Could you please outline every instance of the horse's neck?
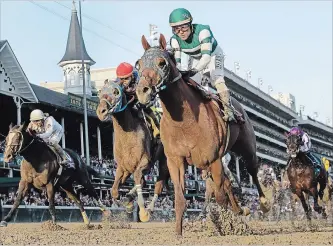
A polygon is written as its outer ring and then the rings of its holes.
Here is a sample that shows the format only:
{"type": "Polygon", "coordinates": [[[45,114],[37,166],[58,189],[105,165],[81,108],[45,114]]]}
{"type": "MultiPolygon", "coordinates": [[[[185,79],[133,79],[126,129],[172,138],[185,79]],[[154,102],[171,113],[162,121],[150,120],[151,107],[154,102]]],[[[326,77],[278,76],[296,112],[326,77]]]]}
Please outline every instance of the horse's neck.
{"type": "Polygon", "coordinates": [[[127,133],[125,132],[130,132],[134,131],[136,127],[135,120],[135,119],[131,112],[129,108],[127,108],[121,112],[115,113],[117,114],[112,114],[112,117],[114,129],[115,132],[122,132],[127,133]]]}
{"type": "Polygon", "coordinates": [[[306,165],[308,166],[309,164],[305,153],[301,152],[299,152],[296,157],[297,158],[290,158],[290,161],[288,161],[291,165],[298,166],[302,166],[306,165]]]}
{"type": "Polygon", "coordinates": [[[46,144],[36,139],[22,152],[22,156],[36,169],[41,166],[44,165],[43,160],[47,159],[49,158],[45,158],[45,155],[49,155],[50,156],[49,160],[50,159],[53,157],[50,154],[51,151],[46,144]]]}
{"type": "Polygon", "coordinates": [[[200,99],[191,88],[189,88],[181,78],[180,80],[173,83],[169,85],[165,90],[160,92],[160,98],[162,103],[163,115],[164,118],[172,121],[186,123],[186,121],[191,122],[195,119],[199,112],[200,99]]]}

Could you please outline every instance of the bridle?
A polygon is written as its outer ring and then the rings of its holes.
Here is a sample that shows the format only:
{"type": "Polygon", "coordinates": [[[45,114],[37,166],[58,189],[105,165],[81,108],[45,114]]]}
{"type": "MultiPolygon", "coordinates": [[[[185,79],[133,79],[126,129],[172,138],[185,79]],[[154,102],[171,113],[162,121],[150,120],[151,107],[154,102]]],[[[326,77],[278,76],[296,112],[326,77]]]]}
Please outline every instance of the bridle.
{"type": "Polygon", "coordinates": [[[105,101],[108,106],[108,110],[107,114],[117,113],[120,112],[124,111],[131,102],[133,102],[134,98],[134,96],[133,95],[129,101],[127,101],[121,86],[113,82],[114,83],[111,83],[107,86],[103,87],[104,92],[102,95],[106,95],[109,97],[115,97],[116,99],[116,103],[113,105],[103,96],[100,99],[100,101],[105,101]],[[119,95],[117,96],[109,93],[112,93],[112,89],[116,89],[119,91],[119,95]],[[123,96],[125,99],[125,103],[123,106],[123,96]]]}
{"type": "Polygon", "coordinates": [[[148,79],[142,75],[142,71],[147,68],[150,68],[156,71],[161,79],[160,80],[157,84],[157,85],[152,86],[151,102],[153,100],[159,92],[165,89],[171,84],[178,81],[182,76],[180,72],[178,72],[178,75],[172,80],[170,80],[171,70],[170,64],[168,59],[169,55],[168,51],[161,49],[157,47],[153,47],[146,50],[141,59],[137,61],[135,66],[139,72],[140,79],[142,76],[147,81],[148,79]],[[155,61],[156,57],[161,57],[165,60],[165,65],[162,67],[158,66],[155,61]],[[141,61],[143,67],[142,70],[139,66],[139,61],[141,61]]]}
{"type": "MultiPolygon", "coordinates": [[[[10,145],[5,144],[11,149],[12,155],[14,157],[15,157],[23,152],[30,147],[30,146],[35,140],[35,138],[31,138],[33,139],[29,142],[29,144],[24,147],[23,148],[24,138],[23,133],[20,131],[9,131],[9,134],[20,134],[21,138],[21,141],[18,143],[13,144],[12,142],[10,145]],[[14,147],[16,147],[19,146],[18,150],[14,152],[14,147]]],[[[30,132],[29,133],[31,136],[30,132]]]]}
{"type": "Polygon", "coordinates": [[[295,158],[299,152],[300,148],[300,136],[295,134],[289,134],[287,137],[287,142],[286,140],[287,144],[286,143],[287,147],[287,153],[293,158],[295,158]],[[297,137],[297,148],[295,152],[296,153],[292,153],[289,149],[288,141],[290,137],[297,137]]]}

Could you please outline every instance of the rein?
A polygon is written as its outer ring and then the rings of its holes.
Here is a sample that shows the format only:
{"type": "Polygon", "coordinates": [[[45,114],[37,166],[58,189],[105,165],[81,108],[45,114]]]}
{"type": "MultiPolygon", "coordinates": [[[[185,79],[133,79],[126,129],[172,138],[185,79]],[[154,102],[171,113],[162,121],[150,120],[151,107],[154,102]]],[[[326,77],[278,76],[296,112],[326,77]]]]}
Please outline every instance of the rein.
{"type": "Polygon", "coordinates": [[[111,113],[116,113],[121,112],[125,110],[129,104],[133,102],[135,98],[133,95],[130,100],[123,106],[122,105],[122,100],[120,100],[113,106],[108,100],[104,98],[100,99],[100,101],[105,101],[109,107],[108,114],[111,113]]]}
{"type": "Polygon", "coordinates": [[[35,138],[34,138],[30,141],[28,145],[27,145],[22,149],[23,144],[24,140],[24,138],[22,132],[15,132],[11,131],[8,133],[19,133],[21,135],[22,139],[22,141],[20,141],[20,144],[11,144],[9,145],[11,148],[15,146],[19,146],[19,147],[18,151],[14,154],[12,155],[15,156],[16,156],[20,154],[30,147],[30,146],[35,140],[35,138]]]}
{"type": "MultiPolygon", "coordinates": [[[[170,81],[170,75],[171,73],[170,64],[167,58],[168,58],[168,51],[164,51],[159,48],[154,47],[145,51],[145,52],[141,59],[143,66],[143,68],[152,68],[157,71],[161,79],[157,85],[152,86],[153,94],[153,98],[161,91],[166,89],[168,85],[172,84],[177,81],[181,79],[182,75],[178,70],[178,74],[174,79],[170,81]],[[163,57],[165,64],[162,68],[155,63],[155,58],[157,57],[163,57]]],[[[142,77],[142,70],[137,69],[139,70],[139,76],[142,77]]]]}

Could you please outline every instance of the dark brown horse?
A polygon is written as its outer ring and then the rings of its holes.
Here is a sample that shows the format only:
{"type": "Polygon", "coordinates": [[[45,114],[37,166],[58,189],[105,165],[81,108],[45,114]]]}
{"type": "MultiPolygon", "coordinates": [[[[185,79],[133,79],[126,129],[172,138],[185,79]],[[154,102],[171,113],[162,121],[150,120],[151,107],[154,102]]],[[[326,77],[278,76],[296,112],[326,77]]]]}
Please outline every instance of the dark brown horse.
{"type": "MultiPolygon", "coordinates": [[[[185,161],[203,170],[210,170],[216,187],[215,192],[216,201],[222,206],[226,206],[225,194],[223,186],[225,180],[221,160],[223,155],[230,150],[242,156],[245,161],[247,169],[257,187],[262,206],[269,210],[269,204],[260,187],[257,175],[259,165],[256,154],[256,139],[253,128],[245,111],[236,100],[232,98],[232,104],[245,117],[245,123],[241,125],[234,123],[227,124],[223,119],[220,110],[212,100],[207,100],[196,90],[185,82],[176,67],[174,57],[167,52],[165,38],[161,34],[159,42],[161,47],[151,47],[143,35],[142,44],[145,52],[141,59],[137,62],[140,78],[136,91],[140,103],[148,105],[158,93],[162,102],[163,114],[161,122],[161,137],[167,158],[168,166],[175,190],[176,230],[177,235],[182,235],[182,224],[185,207],[184,188],[185,161]]],[[[243,213],[230,191],[228,195],[233,207],[238,207],[238,213],[243,213]]]]}
{"type": "Polygon", "coordinates": [[[326,217],[325,209],[318,204],[318,197],[323,200],[324,191],[326,187],[328,179],[327,173],[324,166],[321,167],[318,174],[316,175],[315,167],[313,165],[311,160],[307,157],[306,153],[300,151],[301,142],[301,138],[299,134],[286,134],[286,143],[288,152],[290,156],[288,161],[287,168],[287,172],[291,191],[298,196],[301,201],[302,205],[307,217],[308,221],[312,220],[311,219],[311,209],[308,204],[305,198],[303,193],[313,196],[314,200],[314,210],[319,213],[323,214],[324,217],[326,217]],[[318,184],[321,186],[318,192],[318,184]]]}
{"type": "Polygon", "coordinates": [[[144,120],[139,118],[137,113],[132,110],[133,104],[129,98],[127,98],[121,87],[117,84],[113,82],[109,82],[109,84],[104,86],[101,91],[99,104],[96,111],[98,118],[102,121],[112,120],[114,131],[114,157],[117,164],[116,177],[112,189],[112,197],[118,199],[118,191],[120,182],[124,183],[131,174],[134,174],[135,187],[126,195],[126,206],[130,206],[136,194],[138,195],[138,205],[140,209],[140,219],[143,223],[149,220],[150,214],[145,210],[144,199],[142,193],[142,185],[144,172],[149,171],[155,162],[159,160],[159,175],[155,185],[154,197],[148,208],[149,211],[154,210],[154,205],[158,197],[162,192],[163,186],[167,184],[170,177],[166,162],[166,157],[161,143],[153,139],[151,130],[149,129],[144,120]]]}
{"type": "Polygon", "coordinates": [[[95,171],[83,162],[77,153],[69,149],[64,149],[75,165],[75,169],[64,169],[60,177],[56,177],[60,166],[58,163],[59,158],[56,155],[46,143],[26,130],[27,125],[23,124],[24,125],[11,127],[8,135],[6,139],[6,145],[4,155],[4,161],[8,162],[19,154],[24,157],[20,168],[21,178],[19,184],[18,193],[13,206],[9,212],[1,222],[0,226],[6,226],[11,219],[13,214],[16,210],[24,197],[26,196],[30,186],[33,186],[38,189],[42,190],[46,189],[49,205],[49,210],[54,224],[56,221],[54,198],[55,190],[60,189],[66,192],[67,196],[75,202],[80,209],[83,219],[85,224],[89,224],[89,220],[82,203],[79,197],[73,188],[74,181],[85,188],[89,196],[93,198],[105,215],[110,213],[102,203],[99,198],[90,180],[89,174],[98,175],[95,171]]]}

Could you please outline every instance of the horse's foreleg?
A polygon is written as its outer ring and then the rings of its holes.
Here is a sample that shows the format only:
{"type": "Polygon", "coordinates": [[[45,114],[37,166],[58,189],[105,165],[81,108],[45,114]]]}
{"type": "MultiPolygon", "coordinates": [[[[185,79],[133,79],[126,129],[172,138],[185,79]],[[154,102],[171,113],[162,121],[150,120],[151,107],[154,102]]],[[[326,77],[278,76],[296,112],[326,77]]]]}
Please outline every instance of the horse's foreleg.
{"type": "Polygon", "coordinates": [[[47,197],[48,197],[49,205],[49,209],[51,216],[53,224],[54,223],[56,223],[56,216],[54,200],[54,185],[51,183],[50,183],[46,185],[47,197]]]}
{"type": "Polygon", "coordinates": [[[153,211],[154,209],[155,203],[157,200],[159,195],[162,193],[164,185],[167,186],[167,183],[170,177],[170,174],[167,165],[166,161],[166,157],[164,155],[164,158],[159,160],[159,175],[155,184],[154,195],[154,196],[148,208],[149,211],[153,211]]]}
{"type": "Polygon", "coordinates": [[[61,187],[63,191],[65,191],[69,199],[70,199],[76,203],[76,204],[79,208],[83,218],[85,224],[87,225],[91,224],[90,223],[89,219],[86,213],[82,203],[81,201],[71,186],[65,188],[61,187]]]}
{"type": "Polygon", "coordinates": [[[175,193],[175,203],[176,225],[176,234],[180,236],[182,235],[182,229],[183,217],[186,206],[186,200],[184,196],[185,187],[184,176],[185,174],[184,159],[180,157],[174,157],[172,158],[168,157],[167,162],[168,167],[173,184],[175,193]]]}
{"type": "Polygon", "coordinates": [[[311,209],[308,205],[305,199],[303,192],[300,190],[296,190],[296,193],[299,198],[300,199],[304,210],[306,214],[307,218],[308,221],[311,222],[311,209]]]}
{"type": "Polygon", "coordinates": [[[1,221],[0,226],[0,227],[7,226],[7,224],[11,219],[13,214],[19,206],[22,200],[27,194],[29,186],[29,183],[21,180],[19,183],[19,186],[17,196],[11,209],[8,214],[4,217],[3,221],[1,221]]]}
{"type": "Polygon", "coordinates": [[[114,199],[118,199],[119,194],[118,191],[120,182],[124,174],[124,171],[123,170],[119,165],[116,170],[116,173],[114,182],[111,189],[111,194],[114,199]]]}
{"type": "Polygon", "coordinates": [[[317,213],[321,214],[323,211],[323,207],[318,204],[318,193],[316,185],[315,187],[310,188],[310,192],[314,199],[314,209],[317,213]]]}
{"type": "Polygon", "coordinates": [[[138,199],[137,200],[138,205],[140,210],[139,213],[140,219],[142,222],[146,222],[149,221],[149,217],[150,217],[149,213],[146,211],[145,207],[144,200],[142,192],[142,188],[143,170],[148,167],[149,160],[145,158],[143,158],[134,173],[134,178],[135,186],[137,194],[138,199]]]}

